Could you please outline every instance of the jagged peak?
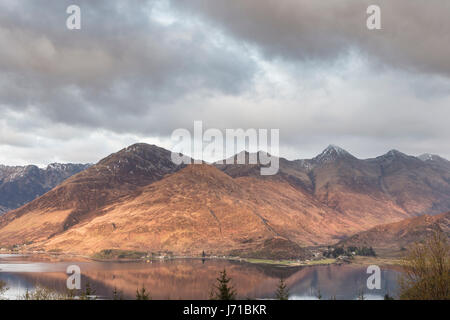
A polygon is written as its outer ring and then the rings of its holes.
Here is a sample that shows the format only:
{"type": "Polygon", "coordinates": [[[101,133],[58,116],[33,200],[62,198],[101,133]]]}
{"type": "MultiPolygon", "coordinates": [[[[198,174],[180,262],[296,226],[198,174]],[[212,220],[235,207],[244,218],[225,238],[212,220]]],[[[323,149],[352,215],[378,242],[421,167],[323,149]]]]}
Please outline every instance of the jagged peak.
{"type": "Polygon", "coordinates": [[[386,153],[388,154],[386,155],[407,155],[401,152],[396,149],[392,149],[386,153]]]}
{"type": "Polygon", "coordinates": [[[157,151],[170,152],[168,150],[153,144],[141,143],[135,143],[125,148],[118,152],[137,152],[143,150],[150,150],[157,151]]]}
{"type": "Polygon", "coordinates": [[[112,162],[126,162],[130,159],[138,157],[140,158],[149,160],[150,159],[156,160],[161,159],[170,160],[171,151],[165,149],[158,146],[144,143],[135,143],[115,153],[111,154],[104,159],[100,160],[98,164],[106,164],[112,162]]]}
{"type": "Polygon", "coordinates": [[[259,163],[262,156],[267,157],[273,158],[276,156],[272,156],[270,153],[261,150],[257,152],[249,152],[246,150],[244,150],[228,158],[221,160],[215,162],[214,164],[227,164],[231,163],[236,164],[237,159],[241,159],[239,158],[242,157],[245,159],[245,164],[250,164],[249,162],[250,157],[255,157],[257,161],[257,163],[251,163],[251,164],[255,164],[259,163]]]}
{"type": "Polygon", "coordinates": [[[344,149],[338,146],[332,144],[322,151],[322,153],[315,157],[313,160],[321,162],[328,162],[333,161],[340,158],[356,158],[344,149]]]}
{"type": "Polygon", "coordinates": [[[330,151],[330,150],[338,152],[347,152],[347,151],[340,147],[336,145],[332,144],[331,144],[323,151],[330,151]]]}
{"type": "Polygon", "coordinates": [[[404,153],[399,151],[396,149],[392,149],[385,154],[379,157],[380,158],[387,158],[391,159],[400,158],[409,158],[410,156],[404,153]]]}

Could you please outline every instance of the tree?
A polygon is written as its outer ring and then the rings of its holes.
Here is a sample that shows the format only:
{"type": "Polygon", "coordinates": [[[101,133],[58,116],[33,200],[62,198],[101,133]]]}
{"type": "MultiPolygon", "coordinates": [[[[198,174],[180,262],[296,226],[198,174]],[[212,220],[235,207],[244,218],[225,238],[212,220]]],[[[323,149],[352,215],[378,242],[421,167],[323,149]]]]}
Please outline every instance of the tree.
{"type": "Polygon", "coordinates": [[[83,300],[95,300],[96,297],[95,296],[96,292],[95,289],[93,289],[88,281],[87,281],[85,286],[85,290],[83,294],[81,295],[80,299],[83,300]]]}
{"type": "Polygon", "coordinates": [[[384,300],[395,300],[394,297],[390,296],[389,293],[386,293],[384,296],[384,300]]]}
{"type": "Polygon", "coordinates": [[[282,279],[280,279],[276,292],[276,299],[279,300],[288,300],[289,296],[289,290],[284,280],[282,279]]]}
{"type": "Polygon", "coordinates": [[[20,300],[64,300],[65,296],[61,294],[54,290],[38,286],[31,291],[30,292],[27,288],[26,293],[19,297],[20,300]]]}
{"type": "Polygon", "coordinates": [[[6,282],[0,280],[0,299],[1,297],[9,288],[6,287],[6,282]]]}
{"type": "Polygon", "coordinates": [[[220,276],[216,279],[218,283],[213,287],[215,288],[215,292],[211,292],[211,299],[216,300],[235,300],[236,296],[236,292],[233,287],[229,284],[231,280],[232,279],[227,276],[226,270],[224,268],[223,272],[220,272],[220,276]]]}
{"type": "Polygon", "coordinates": [[[365,300],[365,296],[364,289],[360,289],[358,292],[358,295],[357,300],[365,300]]]}
{"type": "Polygon", "coordinates": [[[150,300],[150,296],[146,291],[145,287],[143,285],[142,288],[137,290],[136,291],[136,300],[150,300]]]}
{"type": "Polygon", "coordinates": [[[319,301],[320,300],[322,299],[322,295],[320,289],[318,289],[315,294],[315,295],[319,301]]]}
{"type": "Polygon", "coordinates": [[[416,243],[404,260],[403,269],[403,273],[399,280],[399,298],[405,300],[450,300],[450,246],[448,243],[447,237],[442,231],[438,230],[433,233],[423,244],[416,243]]]}
{"type": "Polygon", "coordinates": [[[119,292],[116,287],[114,287],[113,294],[113,300],[122,300],[122,292],[119,292]]]}
{"type": "Polygon", "coordinates": [[[68,289],[66,292],[66,294],[65,299],[68,300],[74,300],[76,297],[76,293],[78,292],[74,289],[68,289]]]}

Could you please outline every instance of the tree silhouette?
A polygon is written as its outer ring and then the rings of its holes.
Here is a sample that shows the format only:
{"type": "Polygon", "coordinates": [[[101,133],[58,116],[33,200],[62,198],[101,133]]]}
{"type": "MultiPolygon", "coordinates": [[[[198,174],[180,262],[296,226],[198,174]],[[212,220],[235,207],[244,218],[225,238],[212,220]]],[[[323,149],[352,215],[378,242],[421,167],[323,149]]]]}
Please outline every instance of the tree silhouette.
{"type": "Polygon", "coordinates": [[[283,279],[280,279],[276,292],[276,299],[279,300],[288,300],[289,296],[289,291],[285,282],[283,279]]]}
{"type": "Polygon", "coordinates": [[[119,292],[116,287],[114,287],[113,294],[113,300],[122,300],[122,292],[119,292]]]}
{"type": "Polygon", "coordinates": [[[229,284],[231,280],[232,279],[227,276],[226,270],[224,268],[223,272],[220,272],[220,276],[216,279],[218,283],[213,287],[215,288],[215,292],[211,292],[211,299],[216,300],[235,300],[236,298],[236,292],[233,287],[229,284]]]}
{"type": "Polygon", "coordinates": [[[6,282],[0,280],[0,297],[9,289],[6,286],[6,282]]]}
{"type": "Polygon", "coordinates": [[[92,288],[89,281],[87,281],[85,287],[84,293],[81,295],[80,299],[83,300],[95,300],[96,298],[95,296],[96,292],[94,288],[92,288]]]}
{"type": "Polygon", "coordinates": [[[146,291],[145,287],[143,285],[142,288],[137,290],[136,291],[136,300],[150,300],[150,296],[146,291]]]}

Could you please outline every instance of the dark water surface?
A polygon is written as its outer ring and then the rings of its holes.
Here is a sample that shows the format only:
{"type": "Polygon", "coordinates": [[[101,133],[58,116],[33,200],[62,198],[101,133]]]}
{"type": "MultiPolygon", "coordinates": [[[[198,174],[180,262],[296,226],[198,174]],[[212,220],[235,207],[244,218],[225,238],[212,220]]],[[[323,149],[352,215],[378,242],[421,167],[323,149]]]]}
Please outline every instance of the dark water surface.
{"type": "Polygon", "coordinates": [[[389,269],[382,269],[381,278],[381,290],[367,290],[366,281],[369,276],[366,272],[367,268],[359,265],[341,265],[298,267],[278,267],[223,260],[177,260],[159,261],[150,263],[140,262],[55,262],[39,261],[32,256],[0,255],[0,279],[6,282],[9,289],[4,296],[9,299],[18,299],[28,290],[32,290],[37,286],[53,289],[62,293],[66,292],[67,269],[68,265],[79,265],[82,273],[82,287],[88,282],[99,297],[110,298],[115,287],[121,292],[124,299],[134,299],[136,290],[144,285],[153,299],[208,299],[212,288],[219,273],[225,268],[231,278],[240,298],[273,298],[280,278],[286,279],[290,292],[290,299],[315,299],[319,290],[324,300],[333,297],[337,299],[356,299],[362,290],[366,299],[382,299],[386,292],[394,296],[399,272],[389,269]]]}

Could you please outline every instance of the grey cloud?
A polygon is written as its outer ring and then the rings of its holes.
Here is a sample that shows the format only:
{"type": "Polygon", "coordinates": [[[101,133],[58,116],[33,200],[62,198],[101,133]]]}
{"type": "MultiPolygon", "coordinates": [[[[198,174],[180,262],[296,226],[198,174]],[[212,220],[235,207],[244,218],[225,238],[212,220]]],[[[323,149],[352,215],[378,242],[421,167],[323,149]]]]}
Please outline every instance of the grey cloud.
{"type": "Polygon", "coordinates": [[[450,2],[446,0],[337,0],[327,1],[305,0],[245,0],[218,0],[214,1],[204,0],[171,0],[173,7],[189,12],[193,15],[199,15],[209,20],[211,24],[219,25],[227,32],[258,47],[269,58],[278,57],[295,60],[324,60],[333,59],[355,49],[389,66],[414,71],[450,75],[450,43],[449,39],[450,29],[450,2]],[[382,30],[371,31],[366,28],[367,7],[373,4],[381,6],[382,30]]]}
{"type": "Polygon", "coordinates": [[[94,128],[104,128],[115,131],[131,130],[152,132],[165,131],[164,122],[153,117],[158,110],[194,91],[207,90],[237,95],[251,85],[255,69],[253,61],[245,56],[239,55],[232,42],[223,47],[216,44],[204,26],[181,18],[169,25],[162,25],[152,19],[150,13],[157,1],[77,1],[82,9],[82,31],[70,31],[65,28],[66,8],[73,1],[21,1],[19,5],[0,4],[0,83],[7,84],[0,89],[0,104],[18,110],[39,109],[47,118],[57,122],[94,128]],[[144,119],[147,124],[133,125],[138,121],[144,119]]]}
{"type": "Polygon", "coordinates": [[[0,163],[47,163],[54,161],[92,162],[127,145],[151,137],[165,142],[174,128],[191,128],[194,120],[203,120],[205,127],[226,128],[280,128],[282,151],[294,158],[314,156],[330,143],[340,145],[360,157],[374,156],[396,148],[414,155],[425,152],[438,153],[449,158],[450,78],[450,44],[448,40],[450,3],[443,0],[398,0],[394,1],[336,0],[327,1],[285,0],[170,1],[170,23],[161,23],[152,13],[167,1],[84,0],[76,2],[82,7],[82,31],[68,31],[65,27],[65,9],[72,1],[5,1],[0,3],[0,163]],[[383,31],[368,31],[365,27],[367,5],[377,3],[382,7],[383,31]]]}

